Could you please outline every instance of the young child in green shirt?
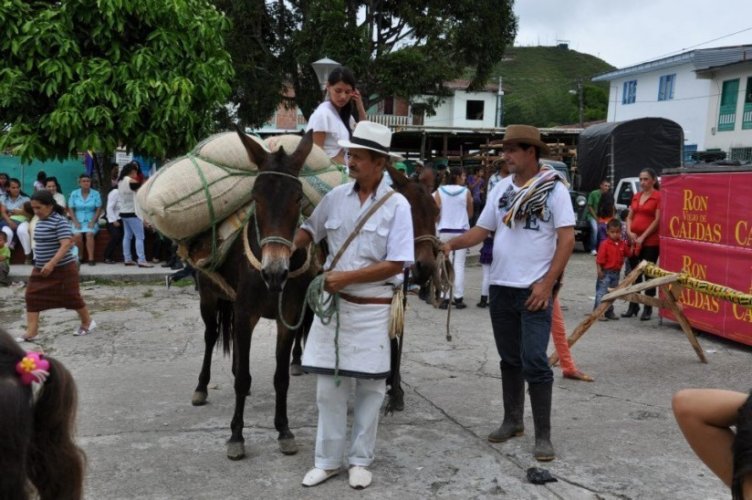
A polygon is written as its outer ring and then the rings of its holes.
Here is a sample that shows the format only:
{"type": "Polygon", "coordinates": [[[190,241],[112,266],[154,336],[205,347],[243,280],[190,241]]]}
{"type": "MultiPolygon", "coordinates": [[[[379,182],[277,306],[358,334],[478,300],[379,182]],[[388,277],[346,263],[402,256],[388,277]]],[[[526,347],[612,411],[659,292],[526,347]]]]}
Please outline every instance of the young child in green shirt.
{"type": "Polygon", "coordinates": [[[11,253],[10,249],[7,245],[7,237],[4,232],[0,231],[0,286],[9,286],[11,283],[9,276],[9,272],[11,253]]]}

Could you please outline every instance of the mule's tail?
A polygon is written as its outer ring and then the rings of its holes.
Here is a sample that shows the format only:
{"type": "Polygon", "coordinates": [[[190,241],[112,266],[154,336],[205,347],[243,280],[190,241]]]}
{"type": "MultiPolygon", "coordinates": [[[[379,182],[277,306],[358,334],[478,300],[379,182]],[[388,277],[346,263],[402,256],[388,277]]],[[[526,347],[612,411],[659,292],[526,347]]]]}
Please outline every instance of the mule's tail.
{"type": "Polygon", "coordinates": [[[224,354],[230,354],[234,332],[233,325],[234,318],[233,309],[233,303],[230,301],[218,299],[217,304],[217,327],[222,336],[222,348],[224,354]]]}

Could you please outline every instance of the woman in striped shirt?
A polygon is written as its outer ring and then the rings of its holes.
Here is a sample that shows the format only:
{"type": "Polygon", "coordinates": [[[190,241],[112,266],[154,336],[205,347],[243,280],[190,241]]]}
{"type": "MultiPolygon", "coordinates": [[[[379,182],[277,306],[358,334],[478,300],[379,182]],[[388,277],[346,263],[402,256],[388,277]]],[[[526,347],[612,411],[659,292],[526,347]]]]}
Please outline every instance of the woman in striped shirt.
{"type": "Polygon", "coordinates": [[[19,343],[32,341],[38,336],[39,313],[44,310],[59,308],[74,309],[78,314],[82,323],[73,335],[85,335],[90,333],[96,328],[96,323],[91,317],[79,291],[79,277],[76,259],[71,252],[73,237],[70,224],[64,216],[65,210],[57,204],[49,191],[43,190],[35,192],[31,198],[32,209],[39,220],[36,226],[34,236],[36,247],[34,266],[26,289],[27,329],[26,335],[18,338],[19,343]]]}

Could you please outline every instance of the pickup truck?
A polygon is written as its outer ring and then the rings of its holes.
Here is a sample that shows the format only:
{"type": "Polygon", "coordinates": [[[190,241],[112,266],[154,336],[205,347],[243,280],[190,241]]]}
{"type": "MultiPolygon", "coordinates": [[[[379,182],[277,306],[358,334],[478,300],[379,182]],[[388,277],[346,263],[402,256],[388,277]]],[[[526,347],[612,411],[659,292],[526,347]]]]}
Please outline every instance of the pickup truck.
{"type": "Polygon", "coordinates": [[[543,164],[549,165],[564,174],[570,185],[570,195],[574,212],[576,217],[575,230],[575,240],[581,242],[586,252],[590,252],[590,234],[591,228],[586,216],[587,194],[574,190],[571,186],[571,178],[568,167],[565,163],[558,161],[546,159],[542,159],[539,161],[543,164]]]}
{"type": "Polygon", "coordinates": [[[629,208],[634,194],[640,191],[639,177],[626,177],[619,180],[614,191],[614,195],[616,210],[618,216],[625,209],[629,208]]]}

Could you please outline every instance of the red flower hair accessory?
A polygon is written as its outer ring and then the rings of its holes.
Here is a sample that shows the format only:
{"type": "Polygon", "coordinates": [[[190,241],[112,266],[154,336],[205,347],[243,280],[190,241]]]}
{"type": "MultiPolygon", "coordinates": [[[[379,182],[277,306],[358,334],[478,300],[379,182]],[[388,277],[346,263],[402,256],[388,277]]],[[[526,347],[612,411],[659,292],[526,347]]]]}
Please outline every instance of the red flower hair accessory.
{"type": "Polygon", "coordinates": [[[35,382],[39,384],[43,384],[49,375],[50,364],[48,360],[44,359],[42,354],[33,351],[27,353],[16,365],[16,370],[21,380],[24,385],[29,385],[35,382]]]}

